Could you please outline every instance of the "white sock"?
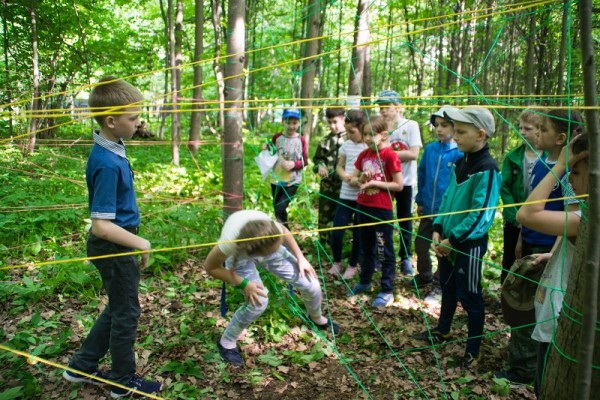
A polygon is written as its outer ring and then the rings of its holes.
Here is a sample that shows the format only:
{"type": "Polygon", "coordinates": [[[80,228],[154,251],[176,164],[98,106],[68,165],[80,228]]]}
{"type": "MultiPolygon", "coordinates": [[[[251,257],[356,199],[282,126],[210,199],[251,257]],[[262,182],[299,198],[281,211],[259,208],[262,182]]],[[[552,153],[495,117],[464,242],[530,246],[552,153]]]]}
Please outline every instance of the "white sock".
{"type": "Polygon", "coordinates": [[[229,340],[224,337],[221,337],[220,342],[221,346],[225,348],[226,349],[233,349],[237,347],[237,341],[235,340],[229,340]]]}
{"type": "Polygon", "coordinates": [[[320,325],[326,324],[328,321],[328,319],[322,315],[321,316],[315,319],[311,317],[311,318],[315,324],[320,325]]]}

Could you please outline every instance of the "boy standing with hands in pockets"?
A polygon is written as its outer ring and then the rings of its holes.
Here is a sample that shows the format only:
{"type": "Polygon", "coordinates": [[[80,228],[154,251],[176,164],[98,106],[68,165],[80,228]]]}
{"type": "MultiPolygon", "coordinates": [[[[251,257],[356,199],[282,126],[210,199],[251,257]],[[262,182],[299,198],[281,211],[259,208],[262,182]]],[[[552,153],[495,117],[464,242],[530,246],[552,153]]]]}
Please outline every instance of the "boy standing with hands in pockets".
{"type": "Polygon", "coordinates": [[[86,179],[89,195],[89,205],[92,224],[87,244],[87,256],[92,257],[114,255],[110,257],[93,259],[92,263],[99,270],[108,298],[108,304],[97,319],[79,351],[72,357],[69,367],[87,374],[83,375],[68,370],[63,373],[64,379],[76,383],[100,383],[85,375],[95,376],[116,382],[122,387],[112,386],[111,398],[127,397],[134,391],[149,394],[161,391],[161,383],[144,380],[136,375],[136,367],[134,347],[140,310],[138,295],[141,269],[147,266],[149,253],[143,253],[139,263],[136,255],[117,256],[121,253],[127,253],[137,250],[148,251],[151,247],[150,242],[138,236],[140,220],[133,183],[134,177],[127,157],[123,139],[131,138],[140,124],[139,115],[143,98],[139,90],[130,84],[114,77],[102,78],[90,94],[89,105],[99,114],[94,117],[100,126],[100,131],[94,133],[94,144],[86,167],[86,179]],[[111,355],[112,367],[110,374],[97,369],[99,361],[108,351],[111,355]]]}
{"type": "Polygon", "coordinates": [[[464,157],[458,159],[454,167],[450,183],[444,195],[439,210],[440,215],[434,220],[432,246],[439,259],[440,280],[442,291],[441,309],[437,327],[430,332],[426,331],[416,335],[417,339],[439,344],[448,340],[452,322],[459,299],[468,316],[468,337],[464,355],[459,361],[460,367],[468,369],[473,361],[479,356],[485,316],[481,282],[482,260],[487,249],[488,231],[493,221],[499,198],[501,175],[496,162],[490,155],[487,141],[495,131],[494,118],[488,109],[477,107],[468,107],[461,110],[446,110],[443,117],[453,122],[456,142],[460,151],[464,153],[464,157]]]}

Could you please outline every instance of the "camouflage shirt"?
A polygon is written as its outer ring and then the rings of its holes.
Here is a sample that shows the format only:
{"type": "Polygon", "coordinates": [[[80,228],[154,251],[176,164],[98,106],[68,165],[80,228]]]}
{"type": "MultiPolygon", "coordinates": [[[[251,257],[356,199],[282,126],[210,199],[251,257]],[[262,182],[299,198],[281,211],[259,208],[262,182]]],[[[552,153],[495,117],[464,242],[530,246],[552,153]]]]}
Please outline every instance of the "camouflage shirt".
{"type": "Polygon", "coordinates": [[[313,168],[313,172],[317,173],[320,166],[327,168],[329,175],[324,179],[338,181],[342,182],[336,172],[339,156],[339,149],[346,139],[346,132],[342,132],[338,134],[329,133],[318,145],[313,158],[314,167],[313,168]]]}

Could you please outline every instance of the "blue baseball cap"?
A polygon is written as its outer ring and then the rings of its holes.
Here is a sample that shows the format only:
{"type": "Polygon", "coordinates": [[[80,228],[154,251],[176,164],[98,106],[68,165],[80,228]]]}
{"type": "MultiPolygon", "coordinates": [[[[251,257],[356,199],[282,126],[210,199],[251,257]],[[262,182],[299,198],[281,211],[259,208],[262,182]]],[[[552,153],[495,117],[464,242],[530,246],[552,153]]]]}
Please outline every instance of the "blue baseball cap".
{"type": "Polygon", "coordinates": [[[388,104],[393,103],[398,104],[402,104],[402,102],[399,94],[396,92],[392,90],[384,90],[379,93],[378,98],[375,103],[378,104],[388,104]]]}
{"type": "Polygon", "coordinates": [[[299,120],[301,119],[301,113],[299,109],[291,108],[290,109],[286,109],[284,110],[282,115],[282,119],[293,118],[295,118],[299,120]]]}

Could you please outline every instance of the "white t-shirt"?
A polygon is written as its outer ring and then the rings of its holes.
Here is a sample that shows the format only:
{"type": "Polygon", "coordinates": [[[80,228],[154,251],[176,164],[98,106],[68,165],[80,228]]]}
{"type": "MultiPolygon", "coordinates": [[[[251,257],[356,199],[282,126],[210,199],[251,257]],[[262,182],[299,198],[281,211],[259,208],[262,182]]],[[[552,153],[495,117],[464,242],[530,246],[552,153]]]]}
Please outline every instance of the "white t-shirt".
{"type": "MultiPolygon", "coordinates": [[[[356,143],[351,140],[346,140],[339,149],[339,156],[345,156],[345,162],[344,169],[347,174],[352,175],[355,169],[355,163],[358,156],[368,146],[364,143],[356,143]]],[[[359,192],[359,188],[350,186],[347,182],[343,181],[342,184],[339,199],[352,200],[356,201],[359,192]]]]}
{"type": "MultiPolygon", "coordinates": [[[[570,272],[574,257],[575,246],[568,238],[566,242],[562,236],[556,250],[548,262],[542,275],[536,292],[534,301],[536,321],[537,323],[532,334],[532,339],[541,342],[549,343],[557,326],[557,319],[561,311],[564,297],[567,288],[570,272]]],[[[581,217],[581,212],[578,210],[577,214],[581,217]]]]}
{"type": "MultiPolygon", "coordinates": [[[[236,240],[243,228],[248,222],[262,220],[272,221],[272,218],[263,212],[255,210],[241,210],[230,215],[223,226],[219,242],[226,242],[236,240]]],[[[237,242],[231,242],[229,243],[219,243],[218,245],[220,250],[227,256],[240,255],[236,253],[237,247],[237,242]]],[[[280,230],[280,234],[284,232],[280,224],[277,224],[280,230]]]]}
{"type": "MultiPolygon", "coordinates": [[[[407,150],[414,146],[423,147],[421,139],[419,126],[417,122],[403,117],[399,122],[397,127],[390,136],[390,145],[394,151],[403,150],[407,150]]],[[[413,160],[406,162],[402,162],[402,173],[404,186],[414,186],[417,182],[417,160],[413,160]]]]}

